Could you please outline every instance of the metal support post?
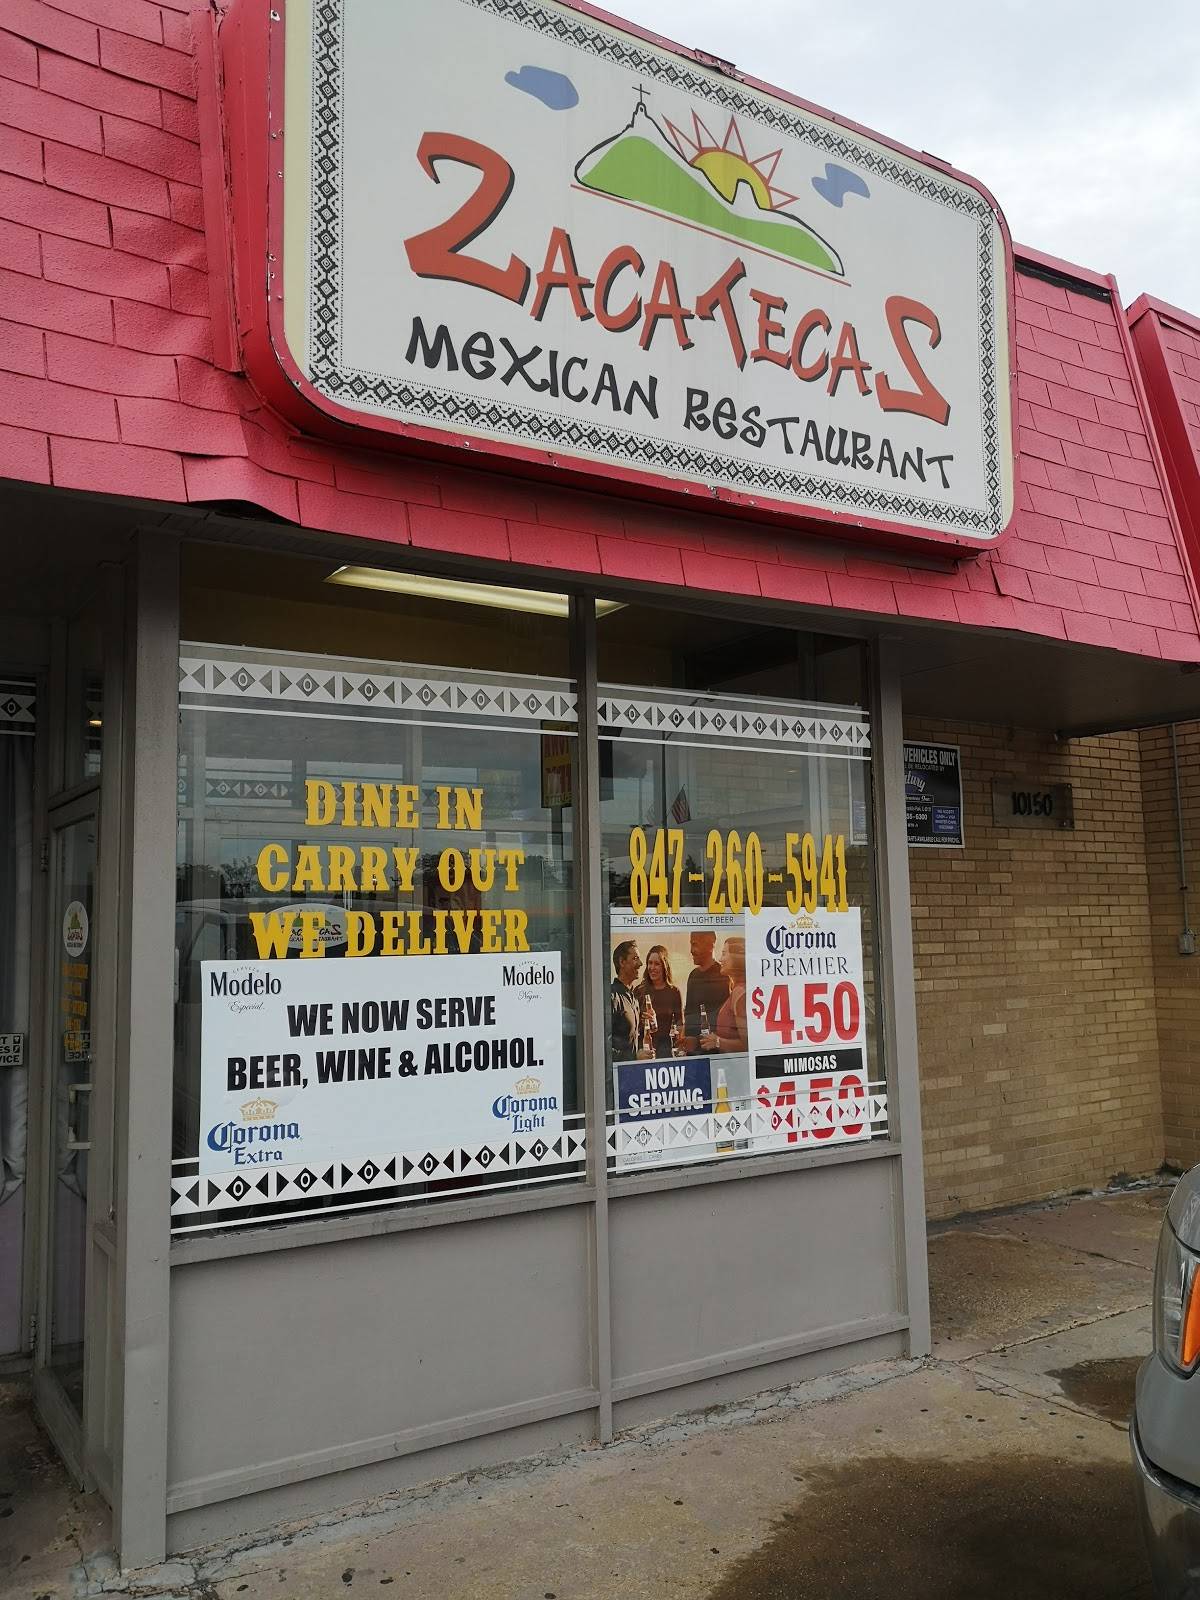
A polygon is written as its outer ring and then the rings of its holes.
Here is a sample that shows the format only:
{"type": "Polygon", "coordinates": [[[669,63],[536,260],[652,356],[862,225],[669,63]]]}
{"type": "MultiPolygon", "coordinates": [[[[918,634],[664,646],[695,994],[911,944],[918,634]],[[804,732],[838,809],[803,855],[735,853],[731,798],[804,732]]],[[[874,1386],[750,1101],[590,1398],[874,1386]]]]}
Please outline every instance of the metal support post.
{"type": "Polygon", "coordinates": [[[580,993],[577,1015],[586,1021],[578,1036],[578,1067],[584,1076],[589,1175],[596,1194],[592,1209],[593,1293],[592,1297],[594,1378],[599,1394],[598,1434],[602,1443],[613,1437],[613,1418],[610,1294],[611,1281],[608,1202],[606,1018],[607,962],[603,943],[604,899],[601,877],[601,830],[597,730],[596,625],[594,601],[584,597],[572,603],[572,638],[578,709],[578,738],[576,815],[578,828],[580,993]]]}
{"type": "Polygon", "coordinates": [[[898,1259],[901,1290],[908,1316],[907,1346],[910,1356],[928,1355],[931,1345],[919,1070],[904,774],[902,703],[897,640],[877,639],[872,652],[872,763],[877,833],[876,853],[879,913],[879,992],[882,1005],[884,1061],[888,1077],[891,1129],[901,1148],[900,1160],[894,1164],[898,1259]]]}
{"type": "Polygon", "coordinates": [[[170,1182],[172,1145],[174,937],[178,739],[178,546],[172,538],[141,535],[131,573],[122,759],[124,813],[118,1035],[125,1040],[124,1057],[116,1062],[116,1205],[118,1285],[114,1335],[116,1440],[113,1509],[115,1541],[122,1566],[139,1566],[162,1560],[166,1549],[168,1362],[170,1295],[170,1182]]]}

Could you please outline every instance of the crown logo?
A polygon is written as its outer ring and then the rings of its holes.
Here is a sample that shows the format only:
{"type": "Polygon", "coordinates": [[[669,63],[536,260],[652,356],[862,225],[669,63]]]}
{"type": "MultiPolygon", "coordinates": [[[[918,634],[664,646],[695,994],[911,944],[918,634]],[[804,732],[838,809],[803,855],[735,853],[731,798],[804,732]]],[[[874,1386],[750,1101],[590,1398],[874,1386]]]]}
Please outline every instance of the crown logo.
{"type": "Polygon", "coordinates": [[[240,1108],[244,1123],[265,1122],[271,1119],[277,1108],[277,1103],[264,1097],[257,1097],[242,1104],[240,1108]]]}
{"type": "Polygon", "coordinates": [[[792,926],[798,928],[806,928],[810,929],[818,926],[816,919],[811,914],[801,911],[793,920],[792,926]]]}
{"type": "Polygon", "coordinates": [[[541,1081],[533,1076],[526,1076],[515,1083],[514,1088],[517,1093],[523,1095],[531,1095],[537,1092],[541,1086],[541,1081]]]}

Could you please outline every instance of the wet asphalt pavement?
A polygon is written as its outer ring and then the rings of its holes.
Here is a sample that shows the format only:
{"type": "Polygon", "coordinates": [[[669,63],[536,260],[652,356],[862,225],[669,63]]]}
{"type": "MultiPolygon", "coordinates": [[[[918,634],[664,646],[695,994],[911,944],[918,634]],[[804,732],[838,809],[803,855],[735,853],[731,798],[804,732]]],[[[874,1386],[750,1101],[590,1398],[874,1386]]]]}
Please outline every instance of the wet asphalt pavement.
{"type": "Polygon", "coordinates": [[[708,1600],[788,1600],[801,1596],[832,1600],[919,1596],[929,1600],[1095,1600],[1099,1597],[1151,1596],[1143,1573],[1125,1463],[1036,1454],[941,1461],[890,1454],[843,1463],[813,1482],[795,1508],[778,1519],[770,1536],[708,1592],[708,1600]]]}
{"type": "Polygon", "coordinates": [[[250,1548],[221,1550],[122,1582],[100,1556],[95,1498],[73,1495],[37,1440],[19,1390],[0,1388],[0,1595],[6,1600],[73,1600],[103,1592],[226,1600],[325,1600],[364,1593],[402,1600],[836,1600],[1076,1600],[1151,1600],[1135,1519],[1126,1430],[1137,1366],[1149,1343],[1151,1271],[1165,1188],[1080,1200],[939,1228],[929,1242],[935,1345],[929,1361],[881,1363],[624,1436],[609,1448],[587,1447],[413,1491],[316,1524],[295,1525],[250,1548]],[[4,1446],[16,1415],[24,1445],[4,1446]],[[22,1481],[21,1448],[39,1463],[22,1481]]]}

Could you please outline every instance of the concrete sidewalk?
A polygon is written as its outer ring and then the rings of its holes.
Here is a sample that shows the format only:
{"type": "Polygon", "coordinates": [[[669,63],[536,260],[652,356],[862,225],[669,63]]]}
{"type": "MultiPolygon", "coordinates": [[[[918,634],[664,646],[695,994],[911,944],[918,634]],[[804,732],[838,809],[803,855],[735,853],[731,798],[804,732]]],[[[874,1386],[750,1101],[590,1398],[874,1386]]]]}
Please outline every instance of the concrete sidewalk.
{"type": "Polygon", "coordinates": [[[195,1561],[119,1578],[97,1548],[89,1497],[70,1496],[57,1468],[31,1521],[29,1498],[0,1500],[18,1515],[0,1523],[0,1594],[30,1600],[116,1594],[224,1600],[323,1600],[363,1591],[424,1600],[622,1600],[679,1596],[694,1600],[907,1600],[990,1600],[1150,1599],[1150,1589],[1136,1530],[1125,1428],[1137,1365],[1149,1347],[1151,1275],[1160,1219],[1170,1190],[1155,1188],[1055,1204],[937,1228],[929,1241],[936,1348],[927,1361],[882,1363],[627,1435],[605,1449],[588,1447],[376,1501],[348,1515],[278,1530],[270,1541],[209,1551],[195,1561]],[[59,1551],[27,1548],[55,1528],[59,1551]],[[46,1507],[58,1495],[57,1521],[46,1507]]]}

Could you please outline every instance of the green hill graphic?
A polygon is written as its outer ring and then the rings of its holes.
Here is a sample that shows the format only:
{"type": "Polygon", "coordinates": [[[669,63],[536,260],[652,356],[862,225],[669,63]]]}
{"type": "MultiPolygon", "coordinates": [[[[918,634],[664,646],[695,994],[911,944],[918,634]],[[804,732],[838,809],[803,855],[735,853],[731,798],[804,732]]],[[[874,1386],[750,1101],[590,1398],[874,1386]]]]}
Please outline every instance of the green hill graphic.
{"type": "Polygon", "coordinates": [[[684,162],[640,103],[626,129],[594,148],[581,159],[575,170],[576,181],[589,189],[646,206],[792,260],[796,263],[840,276],[845,272],[838,253],[806,224],[786,212],[765,210],[749,214],[724,200],[705,178],[684,162]]]}

